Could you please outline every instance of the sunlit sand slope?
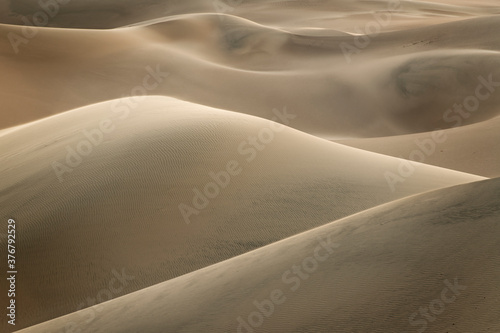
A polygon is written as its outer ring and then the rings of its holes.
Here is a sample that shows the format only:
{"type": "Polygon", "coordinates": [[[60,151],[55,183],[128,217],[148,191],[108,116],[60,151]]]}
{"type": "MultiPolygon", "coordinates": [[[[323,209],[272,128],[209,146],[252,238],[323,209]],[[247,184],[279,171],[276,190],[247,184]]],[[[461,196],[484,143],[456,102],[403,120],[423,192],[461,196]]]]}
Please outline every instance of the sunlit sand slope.
{"type": "Polygon", "coordinates": [[[214,109],[164,97],[147,97],[140,102],[135,99],[115,100],[67,112],[10,130],[1,135],[0,196],[0,215],[16,219],[20,237],[17,243],[23,268],[18,278],[21,325],[35,324],[92,305],[88,298],[116,297],[221,261],[359,211],[406,196],[434,189],[484,179],[477,176],[421,164],[411,173],[403,160],[347,147],[308,135],[278,123],[292,123],[296,117],[286,110],[276,110],[276,122],[241,114],[214,109]],[[134,278],[119,288],[114,284],[110,293],[110,285],[122,271],[134,278]]]}

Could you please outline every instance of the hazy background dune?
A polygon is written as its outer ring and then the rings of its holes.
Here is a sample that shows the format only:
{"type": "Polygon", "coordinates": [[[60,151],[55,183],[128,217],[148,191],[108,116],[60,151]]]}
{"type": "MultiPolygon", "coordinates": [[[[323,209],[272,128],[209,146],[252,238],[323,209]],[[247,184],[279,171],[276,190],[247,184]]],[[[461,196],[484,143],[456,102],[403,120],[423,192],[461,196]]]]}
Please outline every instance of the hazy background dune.
{"type": "Polygon", "coordinates": [[[500,118],[496,117],[490,120],[467,126],[458,127],[446,130],[442,132],[438,131],[380,138],[340,140],[336,141],[349,146],[379,153],[407,159],[411,159],[428,164],[480,175],[487,177],[500,177],[500,137],[500,118]],[[440,134],[436,141],[436,134],[440,134]]]}
{"type": "Polygon", "coordinates": [[[46,25],[50,26],[72,28],[101,29],[114,28],[142,21],[180,14],[201,13],[230,13],[266,24],[281,26],[319,27],[335,27],[353,31],[356,25],[370,18],[369,13],[391,10],[395,12],[395,19],[389,28],[398,29],[463,19],[469,17],[496,14],[500,12],[500,7],[495,0],[475,1],[446,0],[440,1],[386,1],[314,0],[308,1],[286,0],[258,0],[206,1],[147,0],[139,2],[132,0],[108,0],[104,1],[92,0],[60,0],[55,4],[42,6],[38,0],[1,0],[0,6],[3,10],[0,19],[2,23],[15,24],[24,24],[23,17],[32,21],[41,10],[57,12],[46,25]]]}
{"type": "MultiPolygon", "coordinates": [[[[484,96],[470,117],[462,117],[462,125],[489,119],[499,114],[497,106],[499,96],[496,92],[500,83],[498,46],[485,31],[483,46],[479,47],[477,37],[464,34],[454,40],[445,40],[437,35],[435,42],[447,45],[441,50],[430,50],[424,37],[429,35],[428,27],[408,33],[403,41],[398,31],[392,43],[388,34],[379,35],[365,50],[350,55],[350,64],[338,46],[342,43],[353,43],[353,36],[327,38],[324,48],[316,36],[297,39],[290,33],[261,26],[239,18],[209,14],[171,17],[165,22],[131,28],[104,31],[37,28],[38,34],[25,45],[20,45],[17,55],[6,43],[4,57],[5,75],[14,79],[1,81],[3,96],[19,97],[26,93],[30,98],[8,98],[6,108],[19,110],[13,115],[4,117],[0,125],[6,127],[89,104],[131,95],[167,95],[202,104],[272,119],[271,109],[286,106],[300,117],[291,127],[320,136],[332,138],[385,136],[430,131],[436,128],[449,128],[455,125],[452,115],[446,115],[447,110],[475,93],[484,80],[491,83],[481,91],[484,96]],[[415,40],[414,35],[422,35],[423,40],[415,40]]],[[[497,17],[433,26],[434,34],[452,30],[462,25],[477,26],[488,29],[499,24],[497,17]]],[[[2,30],[20,32],[23,28],[3,25],[2,30]]]]}

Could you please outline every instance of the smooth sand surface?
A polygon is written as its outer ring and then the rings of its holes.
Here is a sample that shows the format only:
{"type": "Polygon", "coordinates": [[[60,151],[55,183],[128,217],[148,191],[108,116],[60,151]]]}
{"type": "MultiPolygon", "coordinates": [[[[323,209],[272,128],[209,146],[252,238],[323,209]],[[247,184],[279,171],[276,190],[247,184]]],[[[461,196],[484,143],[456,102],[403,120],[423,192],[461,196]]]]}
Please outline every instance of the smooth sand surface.
{"type": "Polygon", "coordinates": [[[74,325],[90,332],[304,332],[410,332],[421,330],[435,332],[494,332],[500,330],[497,310],[500,272],[500,231],[498,199],[500,195],[500,178],[445,189],[411,197],[373,208],[206,268],[102,304],[100,310],[100,320],[90,321],[94,310],[87,309],[33,327],[20,332],[58,332],[68,325],[74,325]]]}
{"type": "MultiPolygon", "coordinates": [[[[7,38],[2,41],[5,80],[0,81],[0,90],[6,101],[6,109],[17,110],[0,119],[0,129],[90,104],[131,95],[166,95],[210,106],[272,119],[271,109],[286,107],[300,117],[291,126],[302,131],[329,138],[388,136],[430,131],[436,128],[450,128],[455,124],[444,112],[474,93],[482,78],[493,82],[487,99],[481,100],[481,111],[463,119],[463,126],[498,116],[500,76],[500,42],[492,32],[500,26],[498,16],[468,18],[462,21],[405,30],[381,33],[363,41],[363,48],[351,49],[362,42],[349,35],[338,36],[338,30],[334,30],[333,36],[300,35],[230,15],[202,14],[187,14],[166,18],[134,27],[110,30],[86,30],[35,28],[36,36],[17,46],[17,54],[7,38]],[[341,45],[349,51],[343,54],[341,45]]],[[[0,32],[21,35],[26,27],[0,25],[0,32]]]]}
{"type": "Polygon", "coordinates": [[[360,139],[340,140],[336,142],[349,146],[401,158],[408,159],[464,172],[472,173],[488,177],[500,177],[500,117],[467,126],[462,126],[442,131],[438,130],[430,132],[380,138],[360,139]]]}
{"type": "MultiPolygon", "coordinates": [[[[495,0],[364,1],[342,0],[0,0],[0,225],[0,250],[5,260],[8,242],[6,220],[16,220],[16,326],[9,324],[5,311],[1,313],[0,331],[59,332],[241,332],[452,333],[500,331],[498,296],[498,240],[500,88],[500,4],[495,0]],[[333,249],[324,244],[330,239],[340,245],[333,249]]],[[[4,279],[0,294],[3,309],[13,299],[3,287],[11,288],[4,279]]]]}
{"type": "Polygon", "coordinates": [[[426,1],[396,0],[390,1],[310,0],[305,1],[289,0],[252,0],[206,1],[146,0],[142,1],[128,0],[109,0],[105,1],[93,0],[59,0],[55,3],[50,1],[24,0],[0,0],[0,19],[2,23],[23,25],[27,22],[39,22],[42,26],[73,28],[99,29],[114,28],[173,15],[199,13],[229,13],[268,25],[294,27],[338,28],[355,31],[357,25],[365,23],[372,13],[378,13],[390,10],[394,17],[386,29],[400,29],[452,21],[470,17],[490,15],[500,13],[500,8],[495,0],[438,0],[426,1]],[[40,13],[45,11],[50,19],[44,20],[40,13]]]}
{"type": "Polygon", "coordinates": [[[18,232],[24,236],[18,243],[19,250],[30,263],[18,280],[24,286],[17,298],[23,305],[19,313],[25,323],[33,324],[75,311],[87,295],[96,295],[109,284],[113,269],[126,268],[127,273],[136,277],[126,288],[130,292],[164,281],[359,211],[406,196],[442,187],[485,179],[480,177],[422,164],[416,167],[411,175],[399,183],[387,182],[386,173],[398,174],[405,161],[333,143],[260,118],[206,107],[164,97],[146,97],[128,113],[120,112],[133,98],[97,104],[34,122],[2,136],[2,156],[8,163],[2,165],[2,215],[13,216],[30,223],[21,225],[18,232]],[[65,129],[54,133],[54,127],[65,129]],[[65,193],[61,197],[50,193],[65,193]],[[255,147],[251,138],[257,138],[255,147]]]}

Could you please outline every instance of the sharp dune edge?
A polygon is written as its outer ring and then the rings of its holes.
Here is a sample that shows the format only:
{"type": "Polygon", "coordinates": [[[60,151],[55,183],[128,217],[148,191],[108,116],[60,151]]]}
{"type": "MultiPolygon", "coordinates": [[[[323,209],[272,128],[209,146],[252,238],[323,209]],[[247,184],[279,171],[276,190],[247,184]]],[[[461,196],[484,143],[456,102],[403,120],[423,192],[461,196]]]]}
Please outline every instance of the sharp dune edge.
{"type": "Polygon", "coordinates": [[[473,333],[500,332],[499,293],[500,171],[499,162],[500,98],[500,4],[494,0],[368,1],[334,0],[222,0],[206,1],[144,0],[0,0],[0,99],[0,246],[4,273],[15,278],[2,282],[0,332],[142,332],[220,332],[473,333]],[[15,244],[15,268],[7,266],[8,246],[15,244]],[[15,309],[5,309],[15,300],[15,309]]]}

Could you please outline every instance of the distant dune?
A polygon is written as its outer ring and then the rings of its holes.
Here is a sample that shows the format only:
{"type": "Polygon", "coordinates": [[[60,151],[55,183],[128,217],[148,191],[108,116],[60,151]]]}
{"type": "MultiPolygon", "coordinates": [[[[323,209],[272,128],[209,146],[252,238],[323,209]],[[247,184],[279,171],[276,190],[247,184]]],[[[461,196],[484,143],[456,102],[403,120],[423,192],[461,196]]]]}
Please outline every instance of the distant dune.
{"type": "Polygon", "coordinates": [[[467,1],[455,0],[411,1],[405,0],[397,1],[369,1],[331,0],[238,0],[209,2],[197,0],[189,1],[163,0],[144,0],[139,2],[134,0],[66,0],[48,1],[26,0],[0,0],[0,22],[10,24],[23,24],[35,21],[45,22],[39,12],[46,13],[49,18],[44,26],[71,28],[100,29],[114,28],[173,15],[199,13],[228,13],[271,25],[338,27],[345,29],[351,29],[370,18],[369,12],[376,13],[393,9],[395,18],[388,28],[398,29],[463,19],[468,17],[498,14],[500,10],[497,2],[490,0],[467,1]]]}
{"type": "MultiPolygon", "coordinates": [[[[341,45],[354,45],[354,37],[349,35],[339,36],[336,31],[332,37],[297,35],[229,15],[194,14],[169,17],[159,23],[114,30],[81,30],[36,28],[37,36],[10,48],[8,39],[3,40],[5,75],[11,79],[0,82],[1,94],[6,97],[6,108],[18,111],[0,119],[0,127],[4,128],[90,104],[131,95],[166,95],[210,106],[272,119],[271,109],[285,106],[300,116],[291,127],[327,138],[372,137],[407,134],[454,126],[453,115],[444,115],[455,103],[463,103],[466,97],[474,95],[478,85],[489,82],[488,98],[480,100],[480,111],[461,120],[463,125],[490,119],[498,115],[500,72],[499,41],[487,32],[500,24],[498,17],[486,17],[416,29],[383,33],[370,40],[365,49],[343,53],[341,45]],[[45,59],[40,67],[38,59],[45,59]]],[[[1,32],[22,35],[23,27],[0,25],[1,32]]]]}
{"type": "Polygon", "coordinates": [[[500,121],[500,116],[490,120],[467,126],[462,126],[442,131],[437,131],[399,136],[379,138],[342,140],[336,142],[369,151],[417,161],[429,164],[488,177],[500,177],[500,121]]]}
{"type": "Polygon", "coordinates": [[[494,333],[500,331],[498,288],[500,169],[500,3],[492,0],[369,0],[0,0],[0,226],[0,250],[8,277],[1,289],[1,332],[210,333],[214,332],[389,333],[494,333]]]}

